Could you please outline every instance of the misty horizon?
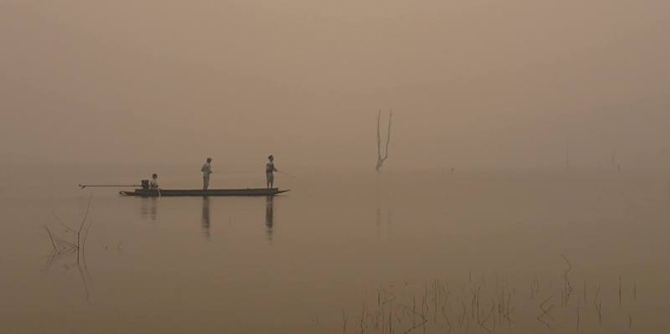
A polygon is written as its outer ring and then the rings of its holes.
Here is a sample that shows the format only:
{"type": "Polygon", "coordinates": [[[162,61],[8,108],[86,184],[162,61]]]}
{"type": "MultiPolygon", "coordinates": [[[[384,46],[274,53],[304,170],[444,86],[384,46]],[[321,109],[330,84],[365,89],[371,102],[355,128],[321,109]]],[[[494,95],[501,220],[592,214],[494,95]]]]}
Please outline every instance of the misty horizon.
{"type": "Polygon", "coordinates": [[[670,168],[670,116],[666,97],[670,82],[667,61],[670,49],[663,32],[670,28],[667,2],[573,1],[550,4],[520,1],[474,1],[405,3],[398,1],[342,2],[318,5],[295,1],[218,2],[200,1],[187,6],[178,1],[136,3],[123,0],[112,3],[4,1],[0,3],[0,41],[4,51],[0,56],[0,113],[0,155],[1,159],[70,163],[199,163],[207,156],[214,156],[217,162],[262,163],[267,154],[276,154],[279,164],[373,168],[376,157],[375,127],[377,110],[394,110],[393,134],[388,169],[462,168],[565,169],[566,146],[574,168],[598,169],[620,165],[623,170],[657,170],[670,168]]]}

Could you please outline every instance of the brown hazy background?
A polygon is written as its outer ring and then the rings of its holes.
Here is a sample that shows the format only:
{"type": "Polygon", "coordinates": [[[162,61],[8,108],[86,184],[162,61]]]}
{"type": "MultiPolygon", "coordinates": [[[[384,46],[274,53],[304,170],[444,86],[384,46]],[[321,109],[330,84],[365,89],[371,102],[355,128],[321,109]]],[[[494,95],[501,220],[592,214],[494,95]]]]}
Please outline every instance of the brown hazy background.
{"type": "Polygon", "coordinates": [[[314,0],[74,1],[0,0],[0,159],[4,162],[126,162],[199,163],[210,154],[220,166],[262,164],[268,152],[276,154],[283,165],[374,169],[375,157],[375,119],[378,108],[395,110],[395,121],[389,168],[565,168],[566,142],[574,168],[609,168],[620,163],[623,170],[653,170],[670,168],[670,42],[670,2],[666,0],[590,0],[540,1],[534,0],[318,1],[314,0]]]}

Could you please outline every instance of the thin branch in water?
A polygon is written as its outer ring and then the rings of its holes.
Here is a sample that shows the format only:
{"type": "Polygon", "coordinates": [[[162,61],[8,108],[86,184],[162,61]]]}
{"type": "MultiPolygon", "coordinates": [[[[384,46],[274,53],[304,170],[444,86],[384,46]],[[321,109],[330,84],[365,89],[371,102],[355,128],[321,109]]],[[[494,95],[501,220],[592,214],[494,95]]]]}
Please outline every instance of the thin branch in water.
{"type": "MultiPolygon", "coordinates": [[[[49,238],[52,245],[52,251],[47,262],[47,269],[56,261],[59,256],[76,253],[76,259],[75,263],[83,283],[86,300],[90,305],[90,295],[88,285],[88,281],[90,277],[87,267],[85,251],[86,240],[92,223],[88,218],[90,212],[93,195],[92,191],[85,212],[77,232],[69,227],[57,217],[56,218],[59,223],[66,228],[65,233],[72,232],[76,240],[74,243],[61,238],[56,235],[45,225],[44,228],[47,232],[49,238]]],[[[71,268],[68,264],[64,265],[67,269],[71,268]]]]}
{"type": "Polygon", "coordinates": [[[378,157],[376,166],[376,170],[379,172],[382,168],[383,164],[388,158],[390,142],[391,137],[392,119],[392,111],[389,111],[388,128],[387,133],[387,137],[383,154],[382,153],[381,127],[381,115],[382,111],[379,110],[377,121],[377,149],[378,157]]]}
{"type": "Polygon", "coordinates": [[[563,305],[567,305],[569,301],[570,297],[572,293],[572,286],[569,279],[569,274],[572,269],[572,265],[571,263],[566,256],[562,254],[562,257],[566,263],[568,267],[565,269],[563,273],[564,283],[563,300],[562,301],[563,305]]]}
{"type": "Polygon", "coordinates": [[[58,252],[58,248],[55,243],[54,238],[51,232],[46,225],[44,225],[44,229],[47,231],[48,235],[53,247],[54,251],[58,252]]]}
{"type": "Polygon", "coordinates": [[[546,316],[548,317],[552,320],[554,320],[553,316],[550,313],[554,306],[553,304],[551,305],[547,308],[545,308],[546,303],[547,303],[552,299],[553,295],[552,295],[542,302],[539,306],[540,309],[543,313],[535,319],[544,324],[547,328],[552,329],[552,328],[548,322],[544,320],[545,315],[546,316]]]}
{"type": "Polygon", "coordinates": [[[620,309],[622,306],[622,278],[620,274],[619,276],[619,287],[618,291],[619,305],[620,309]]]}
{"type": "Polygon", "coordinates": [[[90,300],[90,296],[88,287],[87,280],[82,269],[81,265],[78,263],[77,262],[77,267],[81,277],[83,284],[87,302],[90,306],[91,303],[90,300]]]}
{"type": "Polygon", "coordinates": [[[76,231],[71,228],[64,223],[59,217],[52,213],[53,217],[66,229],[66,232],[76,233],[76,231]]]}
{"type": "MultiPolygon", "coordinates": [[[[79,228],[77,232],[77,243],[78,250],[79,250],[81,243],[81,234],[84,227],[89,214],[93,197],[93,190],[91,193],[85,213],[79,228]]],[[[77,263],[79,263],[80,259],[79,252],[77,258],[77,263]]]]}
{"type": "Polygon", "coordinates": [[[342,311],[343,328],[343,333],[345,333],[348,331],[346,330],[347,324],[347,319],[346,314],[344,308],[342,311]]]}
{"type": "Polygon", "coordinates": [[[364,320],[365,322],[365,305],[363,302],[362,310],[360,326],[361,333],[364,333],[365,331],[364,320]]]}

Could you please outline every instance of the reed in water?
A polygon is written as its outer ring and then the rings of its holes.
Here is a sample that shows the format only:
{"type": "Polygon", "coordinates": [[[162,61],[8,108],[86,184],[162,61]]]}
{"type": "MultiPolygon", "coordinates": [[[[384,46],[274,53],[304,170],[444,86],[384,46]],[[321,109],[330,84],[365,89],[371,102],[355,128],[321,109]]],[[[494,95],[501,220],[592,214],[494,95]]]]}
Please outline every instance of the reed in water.
{"type": "MultiPolygon", "coordinates": [[[[497,273],[490,275],[482,275],[480,279],[467,279],[459,285],[436,279],[418,285],[404,284],[377,287],[373,296],[375,303],[363,302],[357,321],[359,327],[353,332],[348,325],[350,320],[343,308],[341,324],[342,333],[409,333],[413,332],[474,333],[529,333],[547,331],[569,332],[573,330],[584,332],[608,330],[613,331],[629,330],[633,325],[634,302],[629,305],[622,302],[627,298],[622,282],[618,277],[607,284],[611,289],[603,290],[604,282],[597,282],[597,287],[587,299],[586,279],[584,282],[584,298],[570,298],[572,292],[571,273],[575,270],[567,257],[562,256],[566,265],[559,277],[562,281],[561,286],[553,286],[550,279],[544,282],[536,278],[531,279],[531,295],[519,293],[522,285],[510,284],[506,278],[497,273]],[[590,310],[586,299],[592,300],[590,310]]],[[[635,300],[635,284],[628,298],[635,300]]]]}

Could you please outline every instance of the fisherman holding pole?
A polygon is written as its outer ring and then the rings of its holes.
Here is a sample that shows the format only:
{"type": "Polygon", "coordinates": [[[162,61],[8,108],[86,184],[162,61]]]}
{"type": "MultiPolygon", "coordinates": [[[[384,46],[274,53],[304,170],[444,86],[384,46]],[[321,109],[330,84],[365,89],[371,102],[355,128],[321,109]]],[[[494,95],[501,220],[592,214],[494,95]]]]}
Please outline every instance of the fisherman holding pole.
{"type": "Polygon", "coordinates": [[[203,174],[203,190],[207,190],[209,186],[210,176],[213,172],[211,166],[212,158],[207,158],[206,163],[202,166],[201,170],[203,174]]]}
{"type": "Polygon", "coordinates": [[[155,172],[152,176],[152,178],[149,184],[150,188],[151,189],[155,189],[157,192],[159,197],[162,197],[159,185],[157,180],[158,178],[158,176],[155,172]]]}
{"type": "Polygon", "coordinates": [[[271,154],[268,158],[269,161],[266,165],[266,173],[267,187],[268,189],[273,188],[274,180],[274,172],[278,171],[275,166],[274,163],[274,158],[271,154]]]}

